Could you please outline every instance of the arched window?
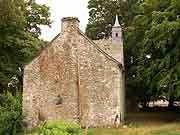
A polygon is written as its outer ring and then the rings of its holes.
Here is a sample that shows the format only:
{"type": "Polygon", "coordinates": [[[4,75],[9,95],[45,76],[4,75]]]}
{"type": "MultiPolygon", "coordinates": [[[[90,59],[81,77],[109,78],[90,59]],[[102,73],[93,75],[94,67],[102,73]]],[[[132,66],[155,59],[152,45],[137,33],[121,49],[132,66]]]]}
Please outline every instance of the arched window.
{"type": "Polygon", "coordinates": [[[115,36],[118,37],[118,33],[116,33],[115,36]]]}

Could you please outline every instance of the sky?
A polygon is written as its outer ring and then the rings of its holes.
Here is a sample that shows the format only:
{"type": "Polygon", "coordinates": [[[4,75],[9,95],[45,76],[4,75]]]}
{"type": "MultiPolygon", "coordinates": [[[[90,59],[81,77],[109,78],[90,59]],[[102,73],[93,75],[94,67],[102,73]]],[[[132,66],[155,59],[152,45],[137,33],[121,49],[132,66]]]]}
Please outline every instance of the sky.
{"type": "Polygon", "coordinates": [[[44,27],[43,25],[42,30],[42,34],[41,38],[48,41],[52,40],[60,31],[61,29],[61,19],[64,17],[78,17],[80,21],[80,29],[83,31],[85,31],[86,26],[88,22],[88,17],[89,19],[87,6],[88,4],[88,0],[38,0],[36,1],[40,4],[45,4],[50,7],[51,19],[53,21],[50,29],[46,26],[44,27]]]}

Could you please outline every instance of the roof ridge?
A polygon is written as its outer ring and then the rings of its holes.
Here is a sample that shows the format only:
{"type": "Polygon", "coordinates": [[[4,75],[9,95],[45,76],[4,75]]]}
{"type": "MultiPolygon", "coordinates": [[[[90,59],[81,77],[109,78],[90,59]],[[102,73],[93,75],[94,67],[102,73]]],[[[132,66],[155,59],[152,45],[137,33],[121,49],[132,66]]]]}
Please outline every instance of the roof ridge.
{"type": "Polygon", "coordinates": [[[106,57],[119,65],[123,65],[121,63],[107,53],[98,46],[94,41],[90,39],[79,29],[77,29],[80,34],[90,42],[91,42],[94,47],[100,52],[106,56],[106,57]]]}
{"type": "MultiPolygon", "coordinates": [[[[94,41],[90,39],[78,28],[76,28],[77,32],[78,32],[92,44],[98,51],[102,53],[105,57],[119,65],[123,70],[124,68],[121,63],[107,53],[98,46],[94,41]]],[[[52,39],[45,48],[44,48],[40,51],[39,51],[38,55],[35,56],[32,61],[31,61],[26,64],[25,65],[25,66],[28,65],[33,61],[39,57],[41,57],[40,54],[45,50],[49,47],[48,46],[50,46],[62,33],[61,32],[56,36],[54,36],[56,37],[52,39]]]]}

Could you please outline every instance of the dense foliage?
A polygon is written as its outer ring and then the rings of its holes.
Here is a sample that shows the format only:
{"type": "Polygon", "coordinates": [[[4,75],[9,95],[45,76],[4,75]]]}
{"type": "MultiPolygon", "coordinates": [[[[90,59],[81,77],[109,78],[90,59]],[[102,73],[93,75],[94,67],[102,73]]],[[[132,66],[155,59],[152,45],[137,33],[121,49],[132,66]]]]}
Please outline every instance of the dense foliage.
{"type": "Polygon", "coordinates": [[[21,109],[21,94],[16,94],[16,96],[14,96],[10,93],[8,92],[5,94],[1,94],[0,97],[0,134],[3,135],[15,135],[16,133],[21,131],[23,127],[23,123],[22,120],[23,118],[21,109]]]}
{"type": "Polygon", "coordinates": [[[130,25],[135,14],[133,11],[138,0],[97,0],[89,0],[88,7],[90,11],[89,12],[89,17],[90,15],[88,26],[87,24],[86,33],[91,39],[98,39],[110,36],[111,32],[112,25],[114,24],[115,16],[117,14],[119,15],[120,19],[119,19],[121,24],[123,24],[123,27],[126,27],[130,25]]]}
{"type": "Polygon", "coordinates": [[[133,25],[135,29],[141,29],[141,33],[143,38],[136,43],[137,46],[141,46],[141,49],[138,62],[138,76],[145,79],[145,84],[150,88],[147,92],[155,97],[162,96],[166,97],[169,101],[169,105],[172,106],[174,101],[180,99],[180,68],[180,21],[179,17],[180,13],[180,0],[146,0],[138,6],[139,10],[138,9],[139,13],[134,20],[134,24],[133,25]]]}
{"type": "Polygon", "coordinates": [[[24,65],[30,61],[37,53],[40,50],[45,46],[46,46],[46,42],[43,41],[39,39],[39,36],[41,32],[40,25],[50,25],[50,19],[49,8],[44,5],[40,5],[35,3],[34,1],[14,0],[1,0],[0,3],[0,92],[1,92],[5,89],[9,88],[14,89],[22,87],[22,79],[23,69],[24,65]]]}
{"type": "Polygon", "coordinates": [[[89,17],[89,22],[86,30],[86,34],[93,39],[98,39],[110,36],[113,22],[114,22],[115,14],[118,14],[121,25],[122,23],[124,38],[124,43],[126,74],[127,95],[133,100],[137,100],[144,103],[145,106],[149,100],[154,100],[163,97],[170,101],[168,105],[173,105],[173,102],[180,99],[180,78],[179,74],[180,70],[180,66],[179,62],[180,56],[180,21],[179,17],[180,13],[180,0],[115,0],[107,0],[103,1],[99,0],[90,0],[88,5],[90,18],[89,17]]]}
{"type": "Polygon", "coordinates": [[[39,131],[39,134],[44,135],[80,135],[82,132],[80,126],[76,123],[65,122],[57,121],[51,121],[53,122],[45,123],[46,124],[42,126],[39,131]]]}

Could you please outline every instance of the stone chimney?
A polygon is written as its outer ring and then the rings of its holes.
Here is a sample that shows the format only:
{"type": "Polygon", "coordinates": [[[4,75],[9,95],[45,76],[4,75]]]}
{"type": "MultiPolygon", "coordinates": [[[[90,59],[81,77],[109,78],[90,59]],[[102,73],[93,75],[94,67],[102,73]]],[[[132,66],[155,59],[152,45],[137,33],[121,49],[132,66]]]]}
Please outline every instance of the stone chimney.
{"type": "Polygon", "coordinates": [[[74,27],[75,28],[79,28],[79,22],[80,22],[78,18],[76,17],[65,17],[61,19],[63,20],[62,21],[61,32],[68,31],[68,29],[74,27]]]}

